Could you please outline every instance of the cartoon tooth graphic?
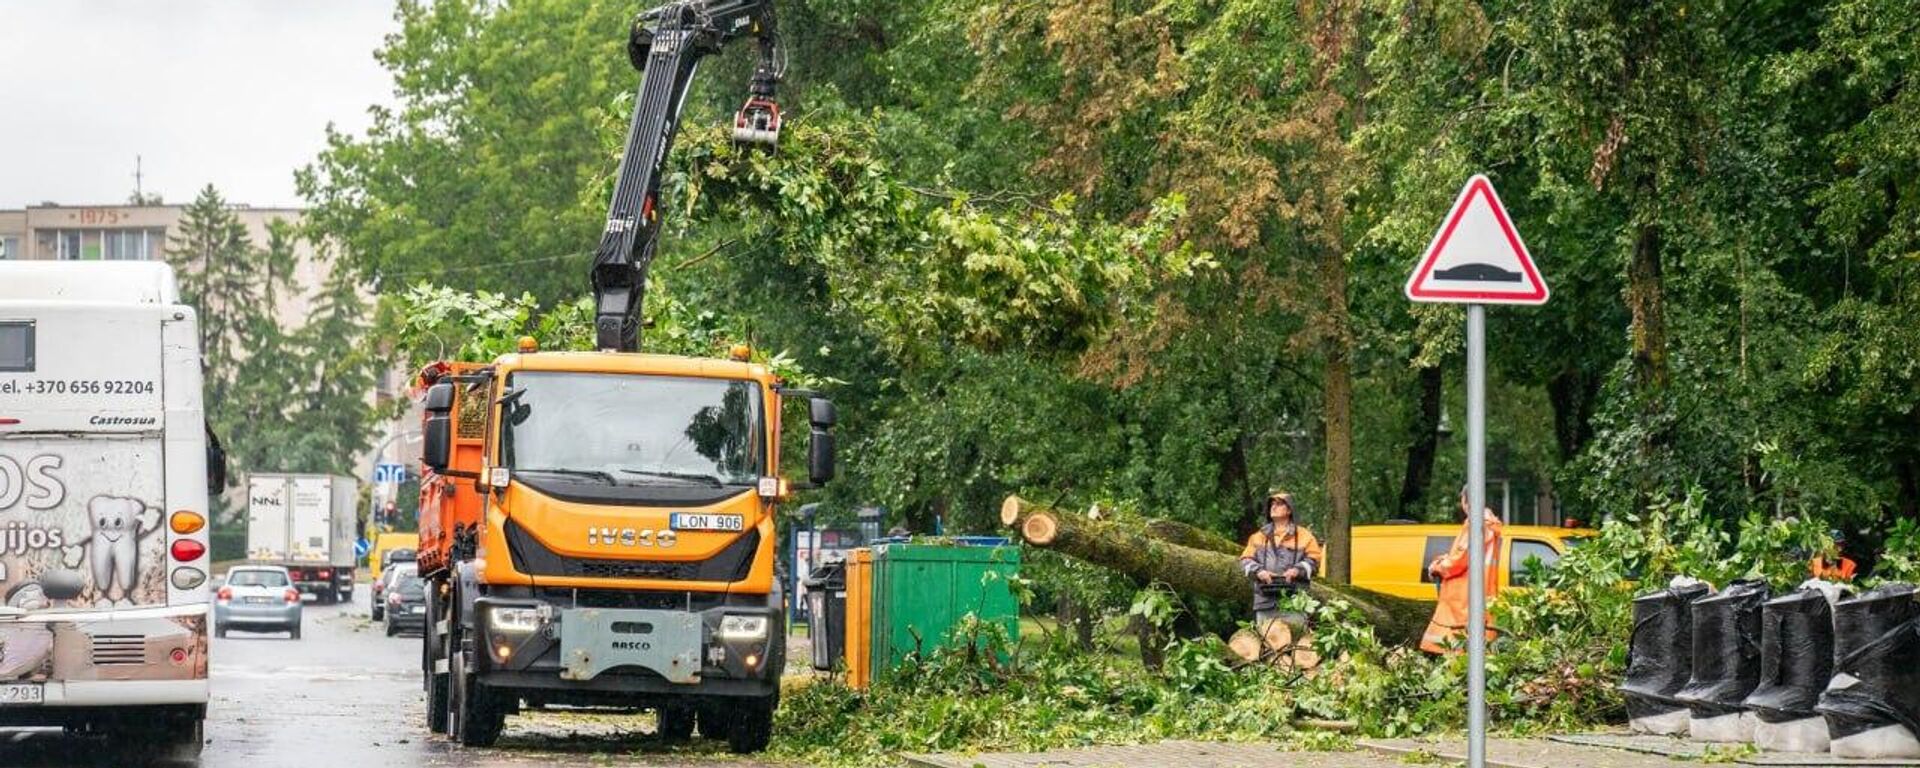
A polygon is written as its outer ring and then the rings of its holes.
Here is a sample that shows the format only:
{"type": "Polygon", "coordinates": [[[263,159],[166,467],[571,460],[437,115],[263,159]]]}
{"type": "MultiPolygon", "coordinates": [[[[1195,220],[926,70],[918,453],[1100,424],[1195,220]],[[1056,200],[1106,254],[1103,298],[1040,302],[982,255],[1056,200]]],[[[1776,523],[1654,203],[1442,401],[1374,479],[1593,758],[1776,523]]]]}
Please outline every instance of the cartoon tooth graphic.
{"type": "Polygon", "coordinates": [[[100,495],[88,500],[87,507],[92,531],[86,536],[73,542],[65,550],[64,564],[70,568],[77,567],[83,555],[91,559],[91,572],[100,600],[104,602],[129,601],[136,582],[139,541],[159,527],[159,510],[133,498],[100,495]],[[115,585],[119,588],[118,597],[112,597],[115,585]]]}

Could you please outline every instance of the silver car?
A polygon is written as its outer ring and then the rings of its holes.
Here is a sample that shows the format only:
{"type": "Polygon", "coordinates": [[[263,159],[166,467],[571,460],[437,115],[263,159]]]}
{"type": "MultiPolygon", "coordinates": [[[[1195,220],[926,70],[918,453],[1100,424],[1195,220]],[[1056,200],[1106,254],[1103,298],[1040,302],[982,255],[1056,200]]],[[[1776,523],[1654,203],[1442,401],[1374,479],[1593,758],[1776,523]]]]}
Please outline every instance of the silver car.
{"type": "Polygon", "coordinates": [[[227,574],[225,584],[216,592],[215,611],[216,636],[225,638],[230,628],[248,631],[287,631],[293,640],[301,637],[302,609],[301,595],[285,567],[244,565],[233,567],[227,574]]]}

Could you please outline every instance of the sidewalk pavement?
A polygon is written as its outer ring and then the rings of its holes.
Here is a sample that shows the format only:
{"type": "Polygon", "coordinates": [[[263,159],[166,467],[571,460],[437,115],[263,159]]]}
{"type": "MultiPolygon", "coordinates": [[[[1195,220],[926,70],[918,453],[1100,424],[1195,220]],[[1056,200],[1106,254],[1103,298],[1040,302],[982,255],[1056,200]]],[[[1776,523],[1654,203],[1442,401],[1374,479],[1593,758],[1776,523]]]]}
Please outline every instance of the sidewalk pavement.
{"type": "MultiPolygon", "coordinates": [[[[1374,739],[1358,741],[1362,752],[1286,752],[1274,744],[1173,741],[1147,745],[1096,747],[1033,753],[989,753],[974,755],[904,755],[906,764],[919,768],[1242,768],[1402,768],[1409,765],[1463,765],[1464,742],[1455,740],[1374,739]]],[[[1716,762],[1758,766],[1917,765],[1907,761],[1842,761],[1825,756],[1768,754],[1709,748],[1679,740],[1609,735],[1594,735],[1545,739],[1488,739],[1489,768],[1670,768],[1682,764],[1699,764],[1701,758],[1713,756],[1716,762]]]]}
{"type": "Polygon", "coordinates": [[[1407,765],[1401,759],[1362,752],[1284,752],[1272,744],[1168,741],[1150,745],[1097,747],[1049,751],[1040,753],[987,753],[968,756],[950,755],[903,755],[907,764],[916,768],[1174,768],[1258,768],[1263,765],[1281,768],[1403,768],[1407,765]]]}

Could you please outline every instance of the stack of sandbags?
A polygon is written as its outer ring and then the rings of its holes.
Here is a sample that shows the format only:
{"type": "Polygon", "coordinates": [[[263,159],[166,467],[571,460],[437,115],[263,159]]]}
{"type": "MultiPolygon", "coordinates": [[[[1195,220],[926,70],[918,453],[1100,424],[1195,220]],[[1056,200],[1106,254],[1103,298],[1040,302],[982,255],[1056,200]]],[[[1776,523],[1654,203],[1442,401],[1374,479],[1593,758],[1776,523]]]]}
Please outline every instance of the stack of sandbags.
{"type": "Polygon", "coordinates": [[[1833,603],[1842,595],[1840,587],[1823,581],[1809,581],[1792,593],[1764,602],[1762,611],[1760,683],[1745,701],[1746,708],[1755,714],[1754,743],[1764,750],[1823,754],[1829,750],[1829,735],[1826,721],[1816,710],[1821,694],[1831,680],[1834,661],[1833,603]]]}
{"type": "Polygon", "coordinates": [[[1629,645],[1629,660],[1624,681],[1619,687],[1626,701],[1631,727],[1634,732],[1667,735],[1685,735],[1688,729],[1688,708],[1674,696],[1687,685],[1692,673],[1692,602],[1713,592],[1711,586],[1698,580],[1681,577],[1673,580],[1667,588],[1640,595],[1633,602],[1633,625],[1629,645]]]}
{"type": "Polygon", "coordinates": [[[1736,581],[1719,593],[1696,599],[1692,605],[1693,674],[1687,685],[1674,697],[1689,708],[1688,734],[1694,741],[1718,743],[1743,743],[1753,741],[1756,718],[1743,704],[1759,683],[1761,656],[1761,610],[1770,593],[1764,581],[1736,581]]]}
{"type": "Polygon", "coordinates": [[[1815,709],[1825,717],[1830,733],[1832,754],[1848,758],[1920,758],[1920,668],[1920,606],[1913,584],[1888,584],[1835,605],[1835,672],[1815,709]]]}

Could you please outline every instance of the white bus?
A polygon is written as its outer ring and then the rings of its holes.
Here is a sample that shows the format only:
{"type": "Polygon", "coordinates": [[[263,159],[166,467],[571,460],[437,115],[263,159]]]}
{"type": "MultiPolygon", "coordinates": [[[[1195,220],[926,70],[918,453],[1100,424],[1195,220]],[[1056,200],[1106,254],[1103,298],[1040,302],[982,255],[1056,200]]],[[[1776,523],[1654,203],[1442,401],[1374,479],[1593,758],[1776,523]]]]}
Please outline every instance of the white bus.
{"type": "Polygon", "coordinates": [[[199,753],[208,694],[209,489],[224,482],[224,458],[209,442],[203,414],[200,339],[195,311],[181,304],[172,271],[165,264],[132,262],[0,262],[0,603],[0,727],[61,726],[72,732],[102,733],[145,754],[189,759],[199,753]]]}

